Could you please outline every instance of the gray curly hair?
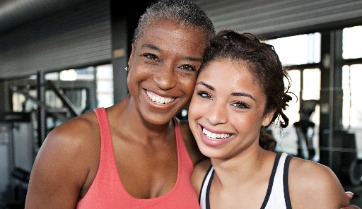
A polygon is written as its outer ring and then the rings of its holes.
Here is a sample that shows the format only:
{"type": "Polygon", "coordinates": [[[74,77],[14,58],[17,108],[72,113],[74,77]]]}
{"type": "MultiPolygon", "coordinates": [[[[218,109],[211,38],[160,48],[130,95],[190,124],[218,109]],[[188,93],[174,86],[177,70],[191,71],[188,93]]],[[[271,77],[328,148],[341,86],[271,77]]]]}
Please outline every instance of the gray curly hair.
{"type": "Polygon", "coordinates": [[[160,19],[166,19],[173,20],[177,22],[183,23],[190,26],[201,29],[208,41],[215,35],[215,30],[214,26],[212,22],[206,14],[199,6],[192,2],[187,0],[161,0],[151,5],[147,8],[145,12],[140,18],[133,37],[132,43],[135,43],[141,37],[146,26],[160,19]]]}

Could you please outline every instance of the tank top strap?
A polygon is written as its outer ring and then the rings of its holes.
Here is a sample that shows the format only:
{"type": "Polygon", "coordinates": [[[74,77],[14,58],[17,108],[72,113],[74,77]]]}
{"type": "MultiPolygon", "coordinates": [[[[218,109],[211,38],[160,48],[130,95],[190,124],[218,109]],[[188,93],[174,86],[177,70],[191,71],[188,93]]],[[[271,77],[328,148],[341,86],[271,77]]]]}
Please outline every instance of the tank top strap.
{"type": "Polygon", "coordinates": [[[212,164],[207,171],[202,182],[198,201],[199,199],[200,208],[203,209],[210,209],[210,203],[209,196],[211,184],[214,174],[214,170],[212,164]]]}
{"type": "MultiPolygon", "coordinates": [[[[179,161],[181,157],[182,159],[182,155],[184,155],[184,151],[186,151],[186,148],[184,144],[183,138],[181,132],[179,121],[177,118],[173,118],[174,128],[176,138],[177,150],[178,155],[178,159],[179,161]]],[[[180,165],[180,160],[179,163],[180,165]]]]}
{"type": "Polygon", "coordinates": [[[178,141],[180,137],[178,136],[182,136],[181,133],[179,121],[179,119],[175,118],[173,118],[174,129],[175,131],[176,136],[176,140],[178,141]]]}
{"type": "Polygon", "coordinates": [[[107,115],[105,108],[101,107],[99,108],[95,108],[94,111],[97,117],[100,133],[100,142],[101,148],[100,153],[103,153],[102,150],[107,149],[109,149],[110,146],[113,150],[111,136],[110,131],[110,127],[107,115]]]}
{"type": "Polygon", "coordinates": [[[107,113],[105,108],[101,107],[99,108],[95,108],[94,110],[97,116],[99,126],[100,134],[100,158],[98,174],[99,175],[103,176],[104,172],[103,171],[105,170],[109,172],[111,171],[113,180],[118,181],[119,179],[118,175],[117,170],[114,153],[112,139],[111,135],[110,126],[108,119],[107,113]]]}
{"type": "Polygon", "coordinates": [[[191,173],[193,169],[193,164],[189,154],[186,147],[181,131],[180,123],[179,119],[175,118],[173,118],[175,134],[176,136],[177,149],[178,157],[178,163],[180,167],[179,172],[182,171],[186,171],[188,176],[190,171],[191,173]]]}
{"type": "Polygon", "coordinates": [[[277,153],[269,182],[267,193],[264,200],[263,204],[261,208],[264,209],[274,208],[287,209],[291,209],[290,198],[288,188],[288,172],[291,156],[286,153],[282,152],[277,152],[277,153]]]}
{"type": "MultiPolygon", "coordinates": [[[[176,137],[177,150],[178,162],[178,177],[175,185],[173,190],[175,190],[175,194],[177,193],[178,195],[188,199],[187,202],[195,205],[192,208],[199,208],[199,204],[198,204],[196,192],[195,192],[191,183],[191,174],[193,170],[193,163],[189,154],[187,148],[186,144],[181,132],[181,123],[179,119],[175,117],[174,119],[173,117],[175,135],[176,137]]],[[[184,205],[180,198],[178,198],[177,202],[180,202],[180,205],[184,205]]],[[[185,208],[189,208],[191,207],[183,207],[185,208]]]]}

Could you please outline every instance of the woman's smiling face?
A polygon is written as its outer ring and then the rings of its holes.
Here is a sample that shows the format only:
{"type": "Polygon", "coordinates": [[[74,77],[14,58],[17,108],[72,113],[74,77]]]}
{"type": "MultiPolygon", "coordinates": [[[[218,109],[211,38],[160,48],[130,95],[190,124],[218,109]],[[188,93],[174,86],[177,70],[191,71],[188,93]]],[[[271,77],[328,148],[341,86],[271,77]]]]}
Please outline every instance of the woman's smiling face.
{"type": "Polygon", "coordinates": [[[272,118],[272,114],[265,114],[266,98],[263,90],[254,76],[250,71],[250,67],[246,62],[240,61],[233,61],[227,58],[222,58],[210,62],[202,68],[197,80],[195,90],[189,108],[189,123],[198,145],[202,153],[208,157],[217,158],[229,158],[245,149],[259,146],[259,135],[261,126],[267,126],[272,118]]]}
{"type": "Polygon", "coordinates": [[[184,106],[188,104],[192,95],[197,76],[197,72],[202,63],[204,50],[208,42],[207,37],[197,28],[180,23],[180,22],[161,19],[149,25],[144,29],[143,34],[133,45],[131,55],[128,64],[128,75],[127,82],[132,101],[142,119],[152,124],[165,124],[181,110],[184,106]]]}

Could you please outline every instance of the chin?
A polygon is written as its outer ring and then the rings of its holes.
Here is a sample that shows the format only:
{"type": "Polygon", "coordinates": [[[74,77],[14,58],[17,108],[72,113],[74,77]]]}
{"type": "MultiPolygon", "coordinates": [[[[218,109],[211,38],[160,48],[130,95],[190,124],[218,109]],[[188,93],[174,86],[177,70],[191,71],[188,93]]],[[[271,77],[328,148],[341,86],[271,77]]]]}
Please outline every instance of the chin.
{"type": "Polygon", "coordinates": [[[169,123],[169,121],[173,118],[167,117],[160,117],[154,116],[156,117],[149,117],[147,121],[151,124],[154,125],[164,125],[168,123],[169,123]]]}

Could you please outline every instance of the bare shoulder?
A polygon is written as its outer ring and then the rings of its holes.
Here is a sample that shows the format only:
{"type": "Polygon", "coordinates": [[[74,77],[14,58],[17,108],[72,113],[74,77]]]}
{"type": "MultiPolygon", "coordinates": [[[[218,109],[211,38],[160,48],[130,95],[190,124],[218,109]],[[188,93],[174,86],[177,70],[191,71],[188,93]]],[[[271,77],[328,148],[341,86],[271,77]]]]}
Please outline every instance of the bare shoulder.
{"type": "Polygon", "coordinates": [[[92,112],[77,117],[66,122],[53,129],[48,135],[44,141],[37,155],[32,169],[26,203],[27,208],[50,208],[54,202],[63,202],[62,208],[75,208],[76,203],[86,190],[84,190],[84,186],[93,180],[86,180],[96,173],[99,154],[99,132],[97,120],[95,114],[92,112]]]}
{"type": "Polygon", "coordinates": [[[290,163],[289,172],[289,190],[292,204],[293,208],[339,208],[348,205],[349,201],[339,180],[333,171],[328,167],[319,163],[294,157],[293,157],[290,163]]]}
{"type": "Polygon", "coordinates": [[[56,163],[62,162],[59,158],[60,155],[64,161],[64,163],[68,162],[80,169],[86,170],[90,170],[90,166],[92,166],[94,160],[98,158],[100,139],[98,124],[96,116],[94,112],[90,112],[72,119],[55,128],[49,133],[42,146],[39,154],[46,154],[49,160],[49,155],[53,156],[57,156],[56,163]]]}
{"type": "Polygon", "coordinates": [[[195,174],[196,175],[201,175],[203,178],[204,176],[210,167],[211,166],[211,162],[210,159],[205,159],[199,162],[194,166],[193,175],[195,174]]]}
{"type": "Polygon", "coordinates": [[[203,180],[207,172],[211,165],[211,162],[208,158],[197,163],[194,167],[194,169],[191,178],[193,186],[197,194],[198,195],[199,195],[201,188],[203,180]]]}
{"type": "Polygon", "coordinates": [[[205,155],[204,157],[199,150],[196,142],[187,121],[180,121],[180,127],[183,138],[188,152],[194,165],[201,160],[205,159],[205,155]]]}
{"type": "Polygon", "coordinates": [[[88,147],[95,144],[95,138],[99,138],[99,132],[98,123],[95,114],[92,112],[90,112],[72,119],[60,125],[52,130],[47,136],[41,148],[41,152],[46,148],[42,148],[45,147],[48,149],[62,149],[69,154],[72,152],[76,152],[80,151],[79,149],[86,151],[84,146],[88,147]]]}
{"type": "Polygon", "coordinates": [[[46,140],[49,139],[53,139],[55,140],[60,138],[62,139],[71,138],[80,139],[84,138],[88,135],[92,135],[96,130],[98,133],[98,124],[96,116],[94,112],[89,112],[69,120],[58,126],[51,131],[48,135],[46,140]]]}

